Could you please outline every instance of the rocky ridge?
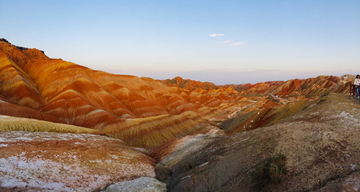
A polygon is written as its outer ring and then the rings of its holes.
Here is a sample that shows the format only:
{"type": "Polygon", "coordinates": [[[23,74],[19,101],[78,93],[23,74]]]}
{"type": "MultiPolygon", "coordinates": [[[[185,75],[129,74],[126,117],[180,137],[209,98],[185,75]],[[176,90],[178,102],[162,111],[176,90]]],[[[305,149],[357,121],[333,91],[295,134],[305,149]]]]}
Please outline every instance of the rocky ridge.
{"type": "MultiPolygon", "coordinates": [[[[358,150],[359,146],[360,124],[360,105],[358,101],[350,99],[348,95],[331,93],[320,98],[315,102],[304,107],[300,112],[285,119],[275,125],[263,127],[229,136],[220,136],[208,135],[190,136],[181,140],[177,139],[161,147],[151,155],[160,161],[156,168],[157,172],[157,178],[166,183],[169,191],[240,191],[300,191],[352,191],[360,187],[356,181],[360,179],[358,175],[360,154],[358,150]],[[278,172],[279,179],[277,183],[265,176],[256,177],[256,175],[267,170],[265,164],[276,157],[283,156],[284,172],[278,172]]],[[[271,165],[279,167],[278,164],[271,165]]]]}

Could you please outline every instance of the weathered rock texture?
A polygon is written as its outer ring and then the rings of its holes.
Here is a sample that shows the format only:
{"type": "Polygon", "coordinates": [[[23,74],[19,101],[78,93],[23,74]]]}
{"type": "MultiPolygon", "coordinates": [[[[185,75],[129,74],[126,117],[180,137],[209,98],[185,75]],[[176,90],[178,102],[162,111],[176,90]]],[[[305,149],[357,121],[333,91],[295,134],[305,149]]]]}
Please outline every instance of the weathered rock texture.
{"type": "Polygon", "coordinates": [[[129,181],[120,182],[109,186],[104,192],[120,192],[118,191],[125,192],[166,192],[166,184],[163,183],[153,178],[149,177],[142,177],[129,181]]]}
{"type": "Polygon", "coordinates": [[[176,144],[166,143],[166,146],[161,146],[161,152],[153,152],[153,157],[162,161],[156,166],[157,178],[167,183],[168,191],[252,191],[256,190],[265,191],[313,191],[317,190],[324,191],[346,191],[358,189],[359,184],[355,181],[359,180],[360,136],[360,106],[358,101],[350,99],[348,95],[331,93],[304,107],[302,111],[285,119],[275,125],[264,127],[230,136],[206,136],[199,139],[192,137],[176,144]],[[286,157],[285,167],[279,176],[282,180],[277,183],[266,177],[256,178],[256,174],[267,169],[259,169],[259,166],[280,154],[286,157]],[[169,151],[170,156],[165,152],[169,151]],[[189,146],[184,148],[181,146],[189,146]]]}
{"type": "Polygon", "coordinates": [[[27,191],[31,190],[38,191],[89,191],[100,190],[113,183],[121,181],[130,180],[140,177],[155,177],[154,164],[154,160],[145,155],[126,146],[121,140],[98,135],[45,132],[33,132],[11,131],[9,132],[0,132],[0,191],[27,191]]]}

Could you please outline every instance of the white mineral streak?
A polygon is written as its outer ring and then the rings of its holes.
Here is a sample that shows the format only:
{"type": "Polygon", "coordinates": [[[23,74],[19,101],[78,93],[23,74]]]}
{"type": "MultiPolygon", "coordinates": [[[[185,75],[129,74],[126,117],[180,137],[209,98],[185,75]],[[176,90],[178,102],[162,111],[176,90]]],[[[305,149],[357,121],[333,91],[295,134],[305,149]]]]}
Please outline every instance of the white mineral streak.
{"type": "Polygon", "coordinates": [[[73,191],[75,189],[64,184],[69,183],[74,183],[78,186],[76,190],[83,191],[90,191],[102,185],[106,185],[106,181],[110,179],[108,175],[91,175],[85,172],[80,168],[78,163],[68,165],[39,157],[31,158],[25,158],[25,151],[19,155],[13,156],[6,158],[0,158],[0,171],[3,175],[0,178],[1,187],[33,187],[51,190],[68,191],[73,191]]]}
{"type": "MultiPolygon", "coordinates": [[[[47,191],[89,191],[100,190],[114,182],[114,179],[123,180],[140,176],[155,177],[154,167],[150,164],[139,161],[133,162],[142,154],[124,146],[124,150],[105,156],[99,156],[98,159],[86,159],[75,151],[56,152],[43,149],[33,150],[26,151],[26,147],[24,152],[7,156],[0,151],[0,187],[9,188],[38,188],[47,191]],[[94,166],[99,170],[93,170],[94,166]],[[109,172],[108,169],[114,170],[109,172]],[[92,163],[90,167],[88,163],[92,163]]],[[[45,142],[51,140],[63,141],[74,140],[82,140],[73,146],[77,146],[81,143],[86,141],[86,147],[91,148],[93,144],[95,149],[106,140],[112,140],[117,141],[124,145],[120,140],[97,135],[45,132],[32,132],[14,131],[12,132],[0,132],[0,150],[6,150],[11,149],[11,147],[22,145],[26,146],[29,142],[45,142]]]]}

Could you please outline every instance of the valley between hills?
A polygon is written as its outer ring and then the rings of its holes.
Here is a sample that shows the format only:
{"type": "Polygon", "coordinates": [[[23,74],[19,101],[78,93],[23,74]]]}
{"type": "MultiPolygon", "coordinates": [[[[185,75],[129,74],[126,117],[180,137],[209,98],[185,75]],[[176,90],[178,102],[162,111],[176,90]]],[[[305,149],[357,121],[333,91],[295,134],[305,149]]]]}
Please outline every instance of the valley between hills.
{"type": "Polygon", "coordinates": [[[354,75],[334,76],[319,76],[315,78],[263,82],[255,84],[216,85],[209,82],[200,82],[179,77],[163,80],[125,75],[118,75],[95,70],[60,59],[49,58],[40,50],[15,46],[3,39],[0,43],[0,191],[228,191],[352,191],[359,188],[360,128],[360,102],[349,97],[349,88],[354,79],[354,75]]]}

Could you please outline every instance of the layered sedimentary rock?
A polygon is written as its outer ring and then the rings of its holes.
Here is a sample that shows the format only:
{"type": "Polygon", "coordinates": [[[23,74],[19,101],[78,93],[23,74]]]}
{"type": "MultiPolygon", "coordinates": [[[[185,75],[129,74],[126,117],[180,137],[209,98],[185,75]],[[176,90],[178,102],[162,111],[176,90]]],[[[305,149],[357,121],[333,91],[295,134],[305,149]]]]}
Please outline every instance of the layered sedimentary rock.
{"type": "Polygon", "coordinates": [[[170,87],[156,80],[125,75],[116,75],[100,71],[95,71],[88,68],[58,59],[48,58],[42,51],[35,49],[21,49],[4,41],[0,41],[0,93],[2,101],[0,113],[4,115],[33,118],[55,122],[60,122],[99,130],[110,135],[115,136],[134,146],[153,148],[171,138],[189,134],[202,133],[216,130],[221,132],[216,126],[211,126],[208,120],[220,113],[231,113],[239,107],[238,101],[242,98],[237,91],[230,88],[211,89],[207,90],[201,89],[190,90],[177,87],[170,87]]]}
{"type": "Polygon", "coordinates": [[[252,130],[261,127],[275,124],[286,118],[299,112],[307,105],[313,101],[310,99],[302,99],[298,101],[294,102],[290,102],[286,104],[279,104],[280,102],[277,103],[271,100],[265,99],[257,102],[249,106],[240,112],[238,116],[234,118],[224,121],[221,125],[227,134],[233,134],[241,132],[252,130]]]}
{"type": "Polygon", "coordinates": [[[213,83],[209,82],[206,82],[196,81],[189,79],[184,79],[180,77],[176,77],[172,79],[161,80],[163,81],[160,81],[170,86],[173,86],[183,88],[189,90],[193,90],[198,88],[207,90],[211,89],[215,89],[220,88],[213,83]]]}
{"type": "Polygon", "coordinates": [[[9,116],[20,117],[30,118],[35,119],[42,120],[59,123],[65,123],[65,121],[63,121],[58,118],[51,115],[46,114],[30,108],[25,106],[13,104],[5,100],[0,98],[0,114],[4,114],[9,116]]]}
{"type": "MultiPolygon", "coordinates": [[[[94,70],[59,59],[48,58],[43,51],[15,46],[0,39],[0,116],[0,127],[0,189],[4,191],[40,190],[83,191],[103,190],[111,184],[116,183],[113,187],[124,186],[141,190],[136,184],[140,184],[147,188],[157,187],[164,191],[164,184],[152,179],[155,175],[154,169],[155,161],[159,162],[156,166],[156,174],[158,179],[166,183],[168,191],[251,191],[255,190],[278,191],[345,190],[356,185],[347,183],[358,179],[358,147],[359,108],[358,103],[348,99],[345,94],[335,94],[330,92],[343,93],[348,92],[349,82],[353,80],[352,76],[335,77],[328,76],[299,80],[265,82],[256,84],[217,86],[211,83],[183,79],[179,77],[164,81],[125,75],[116,75],[94,70]],[[277,170],[270,178],[260,174],[266,172],[274,162],[277,170]],[[32,131],[65,132],[67,133],[38,133],[32,131]],[[118,138],[101,137],[100,134],[118,138]],[[77,134],[73,133],[89,133],[97,135],[77,134]],[[8,132],[13,130],[30,132],[8,132]],[[129,180],[133,181],[121,183],[116,182],[129,180]],[[139,177],[146,179],[132,180],[139,177]],[[31,120],[16,117],[32,118],[31,120]]],[[[114,190],[111,186],[105,190],[114,190]]]]}
{"type": "Polygon", "coordinates": [[[344,92],[349,91],[349,86],[345,84],[349,80],[335,76],[319,76],[315,78],[301,79],[294,79],[286,81],[272,81],[259,83],[255,84],[235,85],[226,85],[222,87],[229,87],[233,88],[238,91],[242,94],[246,95],[263,94],[270,94],[283,97],[307,97],[316,98],[329,91],[332,92],[344,92]]]}
{"type": "MultiPolygon", "coordinates": [[[[288,117],[301,111],[302,108],[310,103],[315,99],[327,94],[330,92],[341,93],[347,93],[349,90],[349,79],[344,77],[326,76],[318,76],[320,77],[299,80],[299,79],[290,80],[285,82],[278,81],[274,82],[269,82],[254,84],[240,85],[234,88],[239,90],[241,94],[247,95],[247,98],[253,98],[254,103],[250,105],[238,112],[236,117],[224,121],[221,125],[227,134],[233,134],[254,129],[261,127],[275,124],[288,117]]],[[[229,85],[230,87],[234,87],[234,85],[229,85]]]]}
{"type": "Polygon", "coordinates": [[[204,133],[216,131],[221,132],[220,127],[231,134],[274,123],[273,118],[281,113],[282,106],[296,101],[302,98],[315,98],[327,92],[344,92],[348,88],[341,78],[330,76],[324,76],[302,80],[279,81],[235,86],[217,86],[212,83],[184,80],[179,77],[169,80],[160,81],[149,78],[142,78],[125,75],[116,75],[100,71],[96,71],[76,64],[58,59],[47,58],[43,51],[14,46],[5,41],[0,41],[0,114],[21,117],[25,117],[80,126],[99,130],[105,133],[123,140],[133,146],[153,148],[172,138],[193,134],[204,133]],[[226,126],[221,127],[221,122],[239,116],[252,117],[241,122],[236,119],[237,125],[233,123],[230,129],[226,126]]]}
{"type": "Polygon", "coordinates": [[[285,82],[283,81],[266,81],[268,82],[264,82],[253,84],[250,83],[246,84],[231,84],[220,86],[223,87],[230,87],[240,92],[242,92],[245,94],[253,94],[264,93],[264,91],[267,91],[270,87],[270,90],[272,90],[277,87],[283,84],[285,82]]]}

